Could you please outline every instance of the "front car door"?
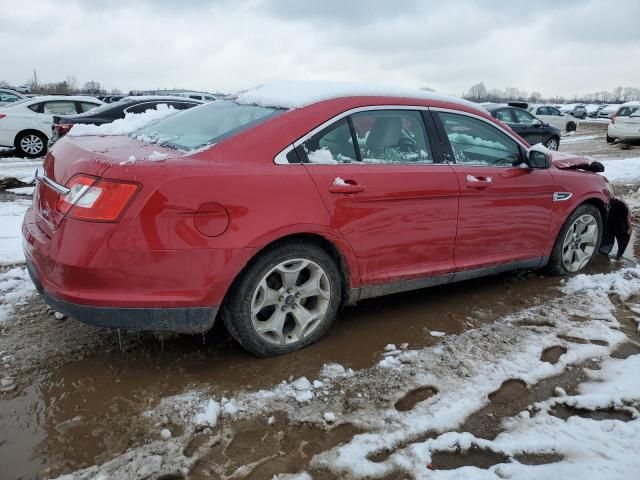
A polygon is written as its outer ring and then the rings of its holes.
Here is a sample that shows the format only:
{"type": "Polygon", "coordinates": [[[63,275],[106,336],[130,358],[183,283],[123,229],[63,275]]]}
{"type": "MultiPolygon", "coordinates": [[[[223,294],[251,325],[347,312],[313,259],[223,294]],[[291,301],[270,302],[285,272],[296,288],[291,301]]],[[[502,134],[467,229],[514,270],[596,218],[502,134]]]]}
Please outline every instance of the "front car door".
{"type": "Polygon", "coordinates": [[[516,132],[532,145],[543,142],[544,133],[543,122],[524,110],[516,107],[511,109],[517,128],[516,132]]]}
{"type": "Polygon", "coordinates": [[[426,109],[369,107],[340,119],[316,132],[296,149],[312,178],[337,228],[350,244],[357,256],[362,283],[366,285],[412,282],[430,275],[432,283],[441,283],[451,278],[454,267],[453,255],[457,222],[459,188],[457,178],[451,167],[442,161],[435,129],[426,109]],[[432,127],[425,130],[425,122],[432,127]]]}
{"type": "Polygon", "coordinates": [[[526,153],[524,147],[509,134],[481,116],[457,112],[433,109],[436,121],[461,188],[458,225],[454,256],[457,270],[462,271],[513,263],[523,267],[533,267],[541,264],[544,250],[548,243],[554,185],[553,179],[549,171],[523,168],[522,162],[526,153]]]}

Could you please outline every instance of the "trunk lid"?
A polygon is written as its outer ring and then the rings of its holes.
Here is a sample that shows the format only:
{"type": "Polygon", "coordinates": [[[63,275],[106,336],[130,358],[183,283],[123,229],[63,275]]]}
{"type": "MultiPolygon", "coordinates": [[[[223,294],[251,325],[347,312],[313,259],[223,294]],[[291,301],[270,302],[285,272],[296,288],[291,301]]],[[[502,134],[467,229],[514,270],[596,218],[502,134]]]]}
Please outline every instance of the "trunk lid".
{"type": "Polygon", "coordinates": [[[178,151],[151,144],[146,144],[126,136],[117,136],[105,137],[87,136],[85,137],[70,137],[56,143],[45,158],[41,173],[45,178],[38,181],[34,192],[33,205],[37,224],[48,237],[52,236],[65,215],[59,211],[56,205],[62,194],[57,187],[65,187],[74,175],[83,174],[98,177],[106,177],[109,169],[115,166],[126,165],[134,166],[136,161],[144,161],[149,157],[163,160],[184,155],[178,151]]]}

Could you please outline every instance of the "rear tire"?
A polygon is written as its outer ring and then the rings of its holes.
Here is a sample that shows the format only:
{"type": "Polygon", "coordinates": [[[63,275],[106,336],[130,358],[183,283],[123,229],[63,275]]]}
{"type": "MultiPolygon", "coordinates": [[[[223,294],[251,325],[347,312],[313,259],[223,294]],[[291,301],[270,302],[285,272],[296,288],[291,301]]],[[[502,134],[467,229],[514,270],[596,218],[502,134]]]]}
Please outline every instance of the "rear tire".
{"type": "Polygon", "coordinates": [[[575,122],[571,121],[572,122],[568,122],[566,126],[566,130],[567,132],[571,132],[576,131],[577,124],[575,122]]]}
{"type": "Polygon", "coordinates": [[[268,357],[289,353],[305,347],[317,341],[327,332],[337,313],[342,297],[341,277],[334,259],[325,251],[312,243],[300,241],[291,241],[267,249],[254,259],[234,283],[223,303],[221,316],[231,336],[250,353],[260,357],[268,357]]]}
{"type": "Polygon", "coordinates": [[[578,273],[589,265],[599,250],[603,231],[603,224],[600,211],[594,206],[590,204],[582,204],[571,213],[562,227],[557,237],[546,268],[548,272],[554,275],[565,275],[578,273]]]}
{"type": "Polygon", "coordinates": [[[17,135],[15,142],[15,147],[19,156],[30,158],[35,158],[43,156],[47,150],[47,143],[48,139],[41,133],[33,131],[26,131],[17,135]]]}

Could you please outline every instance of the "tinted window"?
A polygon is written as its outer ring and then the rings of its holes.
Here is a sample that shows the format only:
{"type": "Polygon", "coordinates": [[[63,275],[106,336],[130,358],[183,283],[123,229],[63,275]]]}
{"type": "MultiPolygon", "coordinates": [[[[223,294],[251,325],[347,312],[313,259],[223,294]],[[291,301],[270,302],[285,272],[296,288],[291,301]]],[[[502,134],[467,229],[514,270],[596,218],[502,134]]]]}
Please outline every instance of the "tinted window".
{"type": "Polygon", "coordinates": [[[377,110],[353,114],[351,118],[359,148],[361,161],[365,163],[433,163],[433,159],[428,142],[423,120],[420,112],[408,110],[377,110]]]}
{"type": "Polygon", "coordinates": [[[438,113],[442,122],[455,158],[455,163],[473,165],[511,166],[520,163],[520,150],[517,142],[495,127],[482,120],[460,114],[438,113]]]}
{"type": "Polygon", "coordinates": [[[192,108],[177,115],[162,119],[133,133],[132,136],[144,136],[146,140],[175,148],[188,150],[200,148],[213,144],[258,124],[284,111],[280,109],[262,107],[253,105],[243,105],[230,101],[215,101],[197,108],[192,108]]]}
{"type": "Polygon", "coordinates": [[[539,109],[538,107],[537,114],[540,115],[553,115],[553,114],[548,107],[540,107],[539,109]]]}
{"type": "Polygon", "coordinates": [[[331,164],[342,163],[350,163],[355,162],[357,157],[348,120],[344,118],[327,127],[316,134],[303,143],[302,149],[309,163],[331,164]]]}
{"type": "Polygon", "coordinates": [[[529,125],[534,123],[536,121],[535,117],[530,114],[524,110],[515,107],[512,111],[516,123],[529,125]]]}
{"type": "Polygon", "coordinates": [[[495,111],[493,116],[497,119],[503,122],[509,123],[513,123],[513,119],[512,117],[509,109],[503,109],[495,111]]]}
{"type": "Polygon", "coordinates": [[[43,113],[47,114],[62,115],[68,115],[77,113],[76,110],[75,102],[69,101],[47,101],[49,102],[44,102],[43,113]]]}
{"type": "Polygon", "coordinates": [[[169,102],[145,102],[137,105],[132,106],[125,109],[125,113],[132,113],[136,114],[143,113],[149,110],[157,109],[157,105],[161,103],[167,104],[169,102]]]}
{"type": "Polygon", "coordinates": [[[550,115],[560,116],[563,114],[557,108],[553,107],[548,107],[548,110],[550,115]]]}

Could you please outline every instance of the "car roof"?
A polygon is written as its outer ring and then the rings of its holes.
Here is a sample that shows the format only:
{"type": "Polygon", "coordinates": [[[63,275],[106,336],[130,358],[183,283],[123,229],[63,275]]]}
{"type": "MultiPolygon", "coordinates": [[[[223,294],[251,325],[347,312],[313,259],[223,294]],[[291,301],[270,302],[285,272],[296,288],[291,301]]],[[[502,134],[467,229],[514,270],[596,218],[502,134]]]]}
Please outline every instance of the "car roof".
{"type": "Polygon", "coordinates": [[[373,97],[404,98],[424,100],[431,100],[454,103],[483,112],[483,108],[478,104],[453,96],[440,94],[424,90],[400,87],[371,84],[364,84],[341,82],[317,81],[279,81],[240,92],[233,98],[237,103],[279,108],[291,109],[300,108],[324,101],[350,97],[373,97]]]}
{"type": "Polygon", "coordinates": [[[66,100],[67,101],[89,101],[94,102],[98,104],[104,103],[94,97],[90,96],[85,96],[79,95],[75,96],[53,95],[46,95],[44,96],[39,96],[30,98],[30,100],[36,103],[44,101],[66,100]]]}
{"type": "Polygon", "coordinates": [[[636,100],[632,101],[630,101],[626,102],[619,106],[640,106],[640,101],[636,100]]]}
{"type": "Polygon", "coordinates": [[[491,103],[489,104],[484,104],[483,106],[487,111],[492,112],[500,109],[504,109],[506,108],[508,109],[517,108],[521,110],[525,110],[522,108],[506,104],[491,103]]]}

